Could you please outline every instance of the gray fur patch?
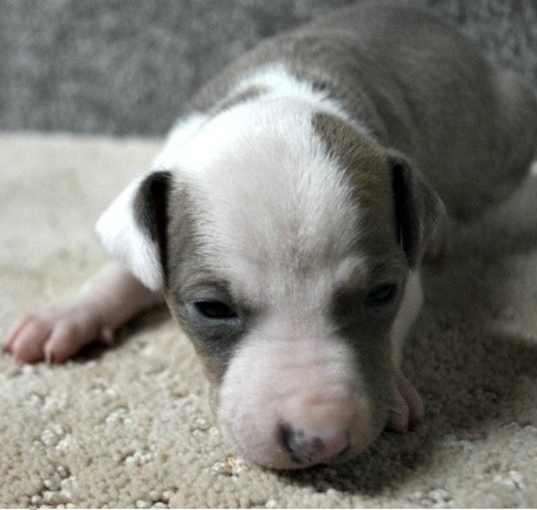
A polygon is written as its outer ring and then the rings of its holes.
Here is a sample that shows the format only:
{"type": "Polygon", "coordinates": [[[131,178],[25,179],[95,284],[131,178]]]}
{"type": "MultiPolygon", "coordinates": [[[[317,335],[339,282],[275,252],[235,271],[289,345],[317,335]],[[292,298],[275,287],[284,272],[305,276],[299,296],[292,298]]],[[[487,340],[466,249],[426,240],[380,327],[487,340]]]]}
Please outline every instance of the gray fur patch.
{"type": "Polygon", "coordinates": [[[166,301],[174,317],[187,334],[203,364],[208,379],[213,386],[219,384],[242,330],[223,328],[209,332],[198,326],[189,314],[187,308],[200,294],[200,289],[218,289],[225,292],[226,284],[205,262],[203,246],[199,234],[201,227],[199,223],[200,211],[196,207],[186,186],[177,182],[170,195],[170,221],[167,229],[169,241],[168,246],[169,276],[168,285],[165,291],[166,301]]]}
{"type": "Polygon", "coordinates": [[[361,2],[303,27],[267,40],[232,64],[201,90],[192,103],[192,110],[206,112],[239,86],[241,79],[271,65],[283,65],[291,75],[305,81],[340,104],[352,120],[365,126],[383,146],[399,151],[412,160],[441,196],[451,214],[463,218],[475,217],[513,191],[523,178],[536,151],[537,129],[537,102],[534,94],[517,76],[491,66],[455,29],[422,9],[397,2],[380,0],[361,2]]]}
{"type": "Polygon", "coordinates": [[[363,221],[366,230],[365,237],[367,241],[361,246],[365,251],[373,255],[396,255],[400,248],[404,251],[411,268],[420,263],[425,250],[438,256],[445,244],[445,207],[436,194],[404,160],[398,159],[388,151],[355,130],[341,119],[324,113],[314,115],[313,122],[314,128],[329,150],[331,156],[339,161],[353,186],[354,198],[365,217],[363,221]]]}
{"type": "Polygon", "coordinates": [[[391,173],[386,151],[376,143],[359,133],[344,121],[332,115],[324,113],[319,113],[313,116],[313,127],[328,150],[330,156],[339,162],[352,187],[354,199],[362,216],[360,227],[364,230],[360,234],[361,244],[360,248],[370,255],[388,257],[392,255],[397,256],[400,251],[397,241],[397,234],[394,222],[395,214],[393,203],[393,193],[391,185],[391,173]]]}
{"type": "Polygon", "coordinates": [[[216,104],[208,113],[212,116],[216,115],[245,102],[256,99],[268,92],[268,90],[260,87],[252,86],[231,94],[221,101],[216,104]]]}

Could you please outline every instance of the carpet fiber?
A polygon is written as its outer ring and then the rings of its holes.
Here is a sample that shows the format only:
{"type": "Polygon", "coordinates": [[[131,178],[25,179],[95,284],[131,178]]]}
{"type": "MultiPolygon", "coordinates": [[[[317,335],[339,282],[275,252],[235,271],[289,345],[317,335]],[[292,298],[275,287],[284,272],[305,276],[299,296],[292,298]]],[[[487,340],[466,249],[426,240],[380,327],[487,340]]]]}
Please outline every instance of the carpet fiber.
{"type": "MultiPolygon", "coordinates": [[[[228,63],[266,37],[360,0],[160,0],[156,1],[138,0],[0,0],[0,126],[7,130],[28,129],[100,134],[161,135],[166,132],[200,86],[228,63]]],[[[537,88],[537,2],[533,0],[517,1],[495,0],[409,0],[429,7],[431,11],[458,27],[491,59],[517,71],[537,88]]]]}
{"type": "MultiPolygon", "coordinates": [[[[191,347],[163,311],[152,311],[122,330],[113,349],[94,347],[64,366],[17,366],[8,355],[0,355],[0,506],[30,505],[101,506],[324,506],[537,506],[537,200],[537,178],[532,177],[512,202],[478,224],[459,229],[450,256],[442,265],[425,270],[427,304],[407,346],[406,369],[424,395],[428,413],[422,426],[406,435],[385,433],[365,455],[345,465],[312,469],[301,473],[281,474],[245,464],[223,445],[208,410],[206,385],[191,347]]],[[[67,297],[106,260],[92,230],[99,212],[128,181],[135,171],[146,167],[157,147],[156,142],[136,139],[109,139],[5,134],[0,139],[0,337],[19,314],[67,297]]]]}

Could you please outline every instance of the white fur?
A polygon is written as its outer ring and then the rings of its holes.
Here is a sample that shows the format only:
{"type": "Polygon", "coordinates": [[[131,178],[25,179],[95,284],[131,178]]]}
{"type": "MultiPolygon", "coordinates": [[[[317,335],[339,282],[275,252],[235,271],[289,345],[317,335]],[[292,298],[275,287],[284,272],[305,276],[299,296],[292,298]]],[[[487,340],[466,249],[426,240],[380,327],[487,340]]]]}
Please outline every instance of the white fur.
{"type": "MultiPolygon", "coordinates": [[[[278,68],[265,70],[241,82],[240,87],[263,86],[272,90],[269,94],[237,105],[211,118],[196,114],[176,126],[154,165],[177,168],[177,177],[186,182],[201,228],[197,233],[208,250],[204,258],[233,285],[232,294],[245,296],[252,306],[263,311],[264,322],[249,333],[232,357],[221,387],[219,417],[239,443],[249,449],[248,458],[284,467],[289,465],[288,452],[281,451],[281,459],[274,451],[281,447],[276,434],[279,422],[286,421],[327,442],[350,431],[354,451],[362,450],[380,430],[382,406],[372,402],[359,365],[368,361],[366,356],[359,359],[338,335],[338,330],[325,315],[340,280],[367,278],[366,258],[356,254],[356,239],[362,232],[360,205],[353,195],[352,185],[313,128],[313,117],[319,110],[344,117],[337,105],[278,68]],[[323,413],[308,406],[309,398],[322,403],[323,413]]],[[[156,247],[136,226],[131,205],[141,180],[134,181],[100,218],[97,228],[105,247],[120,260],[147,286],[156,290],[163,284],[156,247]]],[[[392,333],[397,350],[421,304],[418,273],[411,275],[392,333]]]]}
{"type": "MultiPolygon", "coordinates": [[[[370,136],[370,134],[363,125],[358,124],[348,117],[346,113],[337,102],[329,98],[326,93],[315,91],[309,82],[297,79],[281,64],[264,67],[256,71],[240,80],[234,89],[230,93],[230,97],[254,87],[266,92],[261,96],[245,102],[255,108],[254,102],[269,101],[276,99],[291,99],[308,104],[310,108],[331,113],[349,122],[356,130],[365,135],[370,136]]],[[[181,164],[184,147],[204,126],[210,119],[209,115],[199,112],[195,112],[176,123],[170,132],[161,151],[155,159],[152,168],[175,168],[181,164]]],[[[236,129],[235,123],[231,121],[228,127],[230,132],[236,129]]],[[[205,150],[210,150],[211,144],[205,150]]]]}
{"type": "Polygon", "coordinates": [[[234,92],[238,94],[251,88],[258,88],[266,93],[259,99],[290,98],[298,99],[302,102],[307,102],[313,106],[332,113],[343,118],[347,119],[347,115],[337,102],[329,98],[326,93],[315,91],[311,84],[305,80],[300,80],[287,71],[283,64],[273,64],[257,70],[240,81],[234,92]]]}
{"type": "MultiPolygon", "coordinates": [[[[142,232],[136,223],[133,213],[133,201],[141,183],[148,174],[147,173],[132,182],[110,205],[97,221],[96,230],[103,245],[110,255],[132,272],[145,286],[154,291],[161,290],[163,283],[163,278],[157,245],[142,232]]],[[[183,148],[201,127],[206,120],[206,116],[199,114],[194,114],[181,121],[177,125],[169,134],[162,149],[153,161],[151,168],[155,171],[159,169],[173,169],[179,165],[183,148]]]]}
{"type": "Polygon", "coordinates": [[[423,294],[421,280],[420,270],[416,269],[409,274],[399,310],[392,327],[391,335],[393,359],[395,368],[399,369],[401,364],[404,341],[411,327],[415,321],[423,304],[423,294]]]}
{"type": "Polygon", "coordinates": [[[103,213],[96,224],[96,231],[105,249],[147,287],[154,291],[159,290],[162,286],[162,273],[159,262],[158,249],[154,242],[141,231],[134,218],[133,201],[141,183],[146,176],[141,176],[134,180],[112,203],[103,213]]]}
{"type": "Polygon", "coordinates": [[[348,115],[338,102],[330,98],[327,92],[315,90],[310,82],[296,78],[285,68],[284,64],[273,64],[256,71],[242,80],[236,89],[239,93],[252,87],[256,87],[262,90],[268,91],[264,98],[268,99],[281,98],[294,98],[307,103],[311,104],[314,108],[331,113],[343,119],[363,135],[371,136],[368,130],[362,124],[358,124],[352,119],[348,115]]]}
{"type": "MultiPolygon", "coordinates": [[[[350,201],[351,187],[345,183],[313,131],[311,120],[315,111],[325,111],[337,115],[344,115],[337,105],[312,89],[308,83],[298,81],[278,66],[250,76],[238,85],[238,89],[255,84],[272,91],[257,100],[238,105],[212,118],[196,113],[178,123],[154,162],[153,168],[179,168],[183,178],[192,181],[193,189],[198,191],[199,207],[210,215],[207,235],[212,237],[211,242],[232,253],[257,245],[277,255],[285,248],[285,241],[298,234],[305,252],[316,253],[321,249],[343,250],[355,231],[358,215],[350,201]],[[284,224],[296,229],[294,234],[279,227],[284,224]],[[243,210],[257,211],[248,218],[244,218],[243,210]],[[340,225],[346,225],[346,232],[341,232],[340,225]],[[296,223],[288,222],[288,218],[296,218],[296,223]]],[[[154,290],[160,289],[162,281],[157,248],[135,224],[131,204],[142,179],[137,179],[111,205],[98,222],[97,231],[106,249],[147,286],[154,290]]]]}
{"type": "MultiPolygon", "coordinates": [[[[371,400],[350,346],[340,339],[320,313],[297,308],[297,304],[289,303],[286,311],[281,309],[274,310],[268,319],[241,342],[230,363],[219,391],[218,419],[228,437],[249,459],[276,467],[291,467],[287,452],[283,451],[278,441],[277,429],[280,423],[290,423],[308,436],[327,440],[346,430],[356,452],[364,449],[378,432],[370,424],[373,412],[371,400]]],[[[307,293],[302,294],[299,288],[297,299],[302,304],[307,293]]]]}
{"type": "Polygon", "coordinates": [[[199,131],[208,118],[205,114],[195,113],[183,119],[179,120],[169,133],[161,150],[153,161],[151,168],[156,169],[160,169],[164,168],[168,169],[177,167],[180,163],[183,146],[199,131]]]}
{"type": "Polygon", "coordinates": [[[208,121],[184,148],[181,162],[182,176],[189,181],[199,208],[203,213],[206,226],[202,235],[206,236],[212,249],[227,254],[229,260],[236,261],[241,259],[256,260],[287,261],[288,250],[299,246],[305,261],[312,255],[321,260],[343,254],[359,228],[359,212],[351,199],[351,185],[328,154],[323,144],[312,128],[312,116],[316,110],[310,103],[294,98],[275,98],[240,105],[208,121]]]}
{"type": "Polygon", "coordinates": [[[211,264],[231,283],[234,295],[245,296],[249,303],[270,318],[257,329],[249,332],[232,358],[221,387],[219,417],[229,433],[248,458],[281,467],[289,466],[288,452],[279,451],[277,432],[279,421],[290,422],[310,436],[328,441],[350,431],[354,450],[363,449],[379,431],[377,411],[373,409],[368,390],[356,366],[358,362],[326,316],[337,283],[349,275],[365,271],[365,260],[355,254],[354,240],[360,235],[360,206],[352,196],[352,186],[313,128],[312,117],[323,106],[302,98],[282,96],[266,98],[238,105],[210,120],[183,146],[180,165],[182,178],[188,181],[195,209],[201,216],[203,246],[209,247],[203,262],[211,264]],[[331,408],[323,413],[307,405],[308,398],[318,401],[331,408]]]}

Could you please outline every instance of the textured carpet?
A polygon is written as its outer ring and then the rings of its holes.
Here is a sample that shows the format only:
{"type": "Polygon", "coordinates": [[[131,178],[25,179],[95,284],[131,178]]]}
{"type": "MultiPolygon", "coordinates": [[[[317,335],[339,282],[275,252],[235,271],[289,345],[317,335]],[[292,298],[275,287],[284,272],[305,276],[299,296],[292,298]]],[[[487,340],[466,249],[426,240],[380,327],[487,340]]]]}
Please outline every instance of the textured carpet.
{"type": "MultiPolygon", "coordinates": [[[[461,230],[454,243],[452,255],[442,266],[426,270],[427,304],[408,345],[407,368],[425,397],[427,412],[424,424],[406,436],[386,432],[365,455],[343,466],[315,468],[301,473],[281,474],[246,465],[224,446],[208,412],[205,383],[191,347],[162,310],[151,312],[124,329],[116,346],[108,350],[94,347],[64,366],[17,366],[7,355],[0,356],[0,506],[30,505],[101,506],[326,506],[537,506],[537,200],[537,178],[533,176],[509,206],[476,225],[461,230]]],[[[19,313],[68,297],[105,259],[91,229],[100,211],[138,169],[145,168],[157,148],[156,142],[132,139],[119,140],[62,136],[2,135],[0,143],[0,336],[19,313]]]]}
{"type": "MultiPolygon", "coordinates": [[[[174,121],[177,115],[198,87],[228,62],[254,45],[262,38],[297,25],[319,15],[355,2],[351,0],[154,0],[0,0],[0,128],[5,129],[59,130],[68,132],[162,135],[174,121]]],[[[492,59],[517,70],[537,86],[537,0],[410,0],[431,8],[433,12],[457,25],[492,59]]]]}

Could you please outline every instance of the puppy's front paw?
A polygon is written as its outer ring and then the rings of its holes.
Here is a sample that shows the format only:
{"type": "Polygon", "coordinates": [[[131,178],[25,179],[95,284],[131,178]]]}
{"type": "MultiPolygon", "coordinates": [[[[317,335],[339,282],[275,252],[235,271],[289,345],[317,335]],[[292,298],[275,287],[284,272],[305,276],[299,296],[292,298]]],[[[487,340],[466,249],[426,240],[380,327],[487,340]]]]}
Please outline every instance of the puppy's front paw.
{"type": "Polygon", "coordinates": [[[90,305],[84,304],[70,306],[58,310],[26,315],[8,332],[3,350],[12,354],[17,362],[24,363],[34,363],[44,359],[50,362],[61,363],[74,356],[85,345],[95,340],[100,339],[109,343],[112,339],[112,331],[104,326],[96,309],[90,305]]]}
{"type": "Polygon", "coordinates": [[[424,406],[420,395],[412,383],[399,371],[395,377],[393,401],[389,416],[388,427],[398,432],[405,432],[414,426],[422,420],[424,415],[424,406]]]}

